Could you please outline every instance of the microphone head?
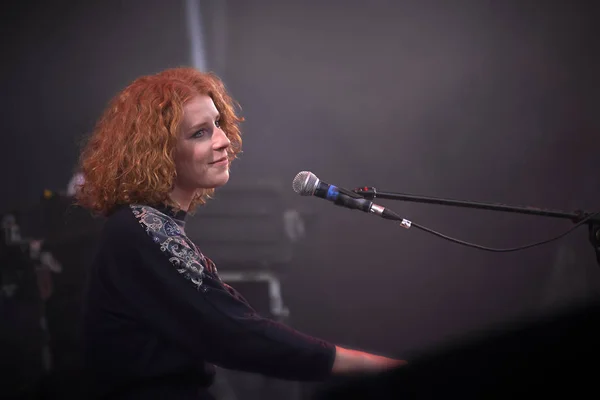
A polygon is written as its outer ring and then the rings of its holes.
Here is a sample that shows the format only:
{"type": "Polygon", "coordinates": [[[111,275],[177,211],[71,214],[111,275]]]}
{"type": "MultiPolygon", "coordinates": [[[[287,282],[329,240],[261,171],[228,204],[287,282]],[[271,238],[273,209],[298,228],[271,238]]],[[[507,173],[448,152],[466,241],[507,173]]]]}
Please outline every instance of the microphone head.
{"type": "Polygon", "coordinates": [[[297,193],[303,196],[309,196],[313,195],[318,184],[319,180],[314,174],[308,171],[302,171],[297,174],[293,181],[293,190],[297,193]]]}

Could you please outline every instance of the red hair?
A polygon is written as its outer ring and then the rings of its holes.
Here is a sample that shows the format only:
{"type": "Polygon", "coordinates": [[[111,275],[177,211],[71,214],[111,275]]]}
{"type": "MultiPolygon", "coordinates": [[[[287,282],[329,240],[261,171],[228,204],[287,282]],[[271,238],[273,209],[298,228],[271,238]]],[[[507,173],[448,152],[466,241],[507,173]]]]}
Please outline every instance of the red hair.
{"type": "MultiPolygon", "coordinates": [[[[98,214],[107,215],[120,205],[138,203],[151,205],[168,204],[175,206],[168,196],[173,187],[176,171],[172,155],[176,143],[179,126],[182,120],[184,104],[197,95],[207,95],[211,97],[220,114],[221,127],[231,142],[228,152],[231,162],[241,150],[242,141],[238,124],[244,120],[236,115],[234,102],[227,93],[221,80],[212,73],[204,73],[192,68],[174,68],[152,75],[138,78],[113,98],[97,123],[81,154],[79,166],[86,180],[76,194],[78,204],[98,214]]],[[[190,212],[199,204],[204,204],[213,193],[215,189],[199,189],[190,206],[190,212]]]]}

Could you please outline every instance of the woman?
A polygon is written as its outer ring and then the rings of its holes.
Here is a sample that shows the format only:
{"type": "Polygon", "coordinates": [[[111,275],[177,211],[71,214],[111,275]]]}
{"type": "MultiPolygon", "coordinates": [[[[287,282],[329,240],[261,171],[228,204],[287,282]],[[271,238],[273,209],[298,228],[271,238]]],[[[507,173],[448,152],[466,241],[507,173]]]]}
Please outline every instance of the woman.
{"type": "Polygon", "coordinates": [[[190,68],[175,68],[137,79],[115,97],[99,121],[81,156],[81,169],[86,179],[76,194],[79,204],[107,218],[91,270],[86,297],[84,321],[85,356],[95,392],[99,397],[147,399],[152,398],[186,399],[211,398],[208,389],[214,376],[214,365],[290,380],[324,380],[332,374],[384,370],[403,362],[337,347],[325,341],[308,336],[258,315],[236,291],[221,281],[215,266],[185,234],[185,217],[210,197],[215,188],[228,183],[230,164],[241,150],[240,122],[231,99],[218,77],[190,68]]]}

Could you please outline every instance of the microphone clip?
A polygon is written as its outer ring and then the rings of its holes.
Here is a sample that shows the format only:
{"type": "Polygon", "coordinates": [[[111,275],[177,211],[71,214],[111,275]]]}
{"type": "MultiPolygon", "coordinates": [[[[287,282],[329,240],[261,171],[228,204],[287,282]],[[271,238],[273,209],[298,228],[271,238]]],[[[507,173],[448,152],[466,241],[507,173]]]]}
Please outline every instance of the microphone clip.
{"type": "Polygon", "coordinates": [[[366,187],[360,187],[353,190],[353,192],[357,194],[366,199],[372,200],[376,198],[377,194],[377,191],[375,187],[368,187],[364,186],[366,187]]]}

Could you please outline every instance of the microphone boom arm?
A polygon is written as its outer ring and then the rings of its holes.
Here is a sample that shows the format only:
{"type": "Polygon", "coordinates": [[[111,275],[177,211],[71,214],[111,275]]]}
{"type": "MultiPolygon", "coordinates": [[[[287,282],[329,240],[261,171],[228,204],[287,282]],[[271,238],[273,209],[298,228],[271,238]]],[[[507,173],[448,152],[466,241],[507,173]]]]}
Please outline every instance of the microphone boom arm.
{"type": "Polygon", "coordinates": [[[579,223],[586,219],[589,229],[589,239],[595,251],[597,261],[600,266],[600,213],[595,213],[579,210],[570,212],[526,206],[516,206],[497,203],[488,203],[449,199],[390,192],[379,191],[373,187],[361,187],[353,190],[355,193],[368,200],[372,200],[376,198],[394,200],[462,207],[469,208],[509,212],[549,217],[567,219],[571,220],[574,223],[579,223]]]}

